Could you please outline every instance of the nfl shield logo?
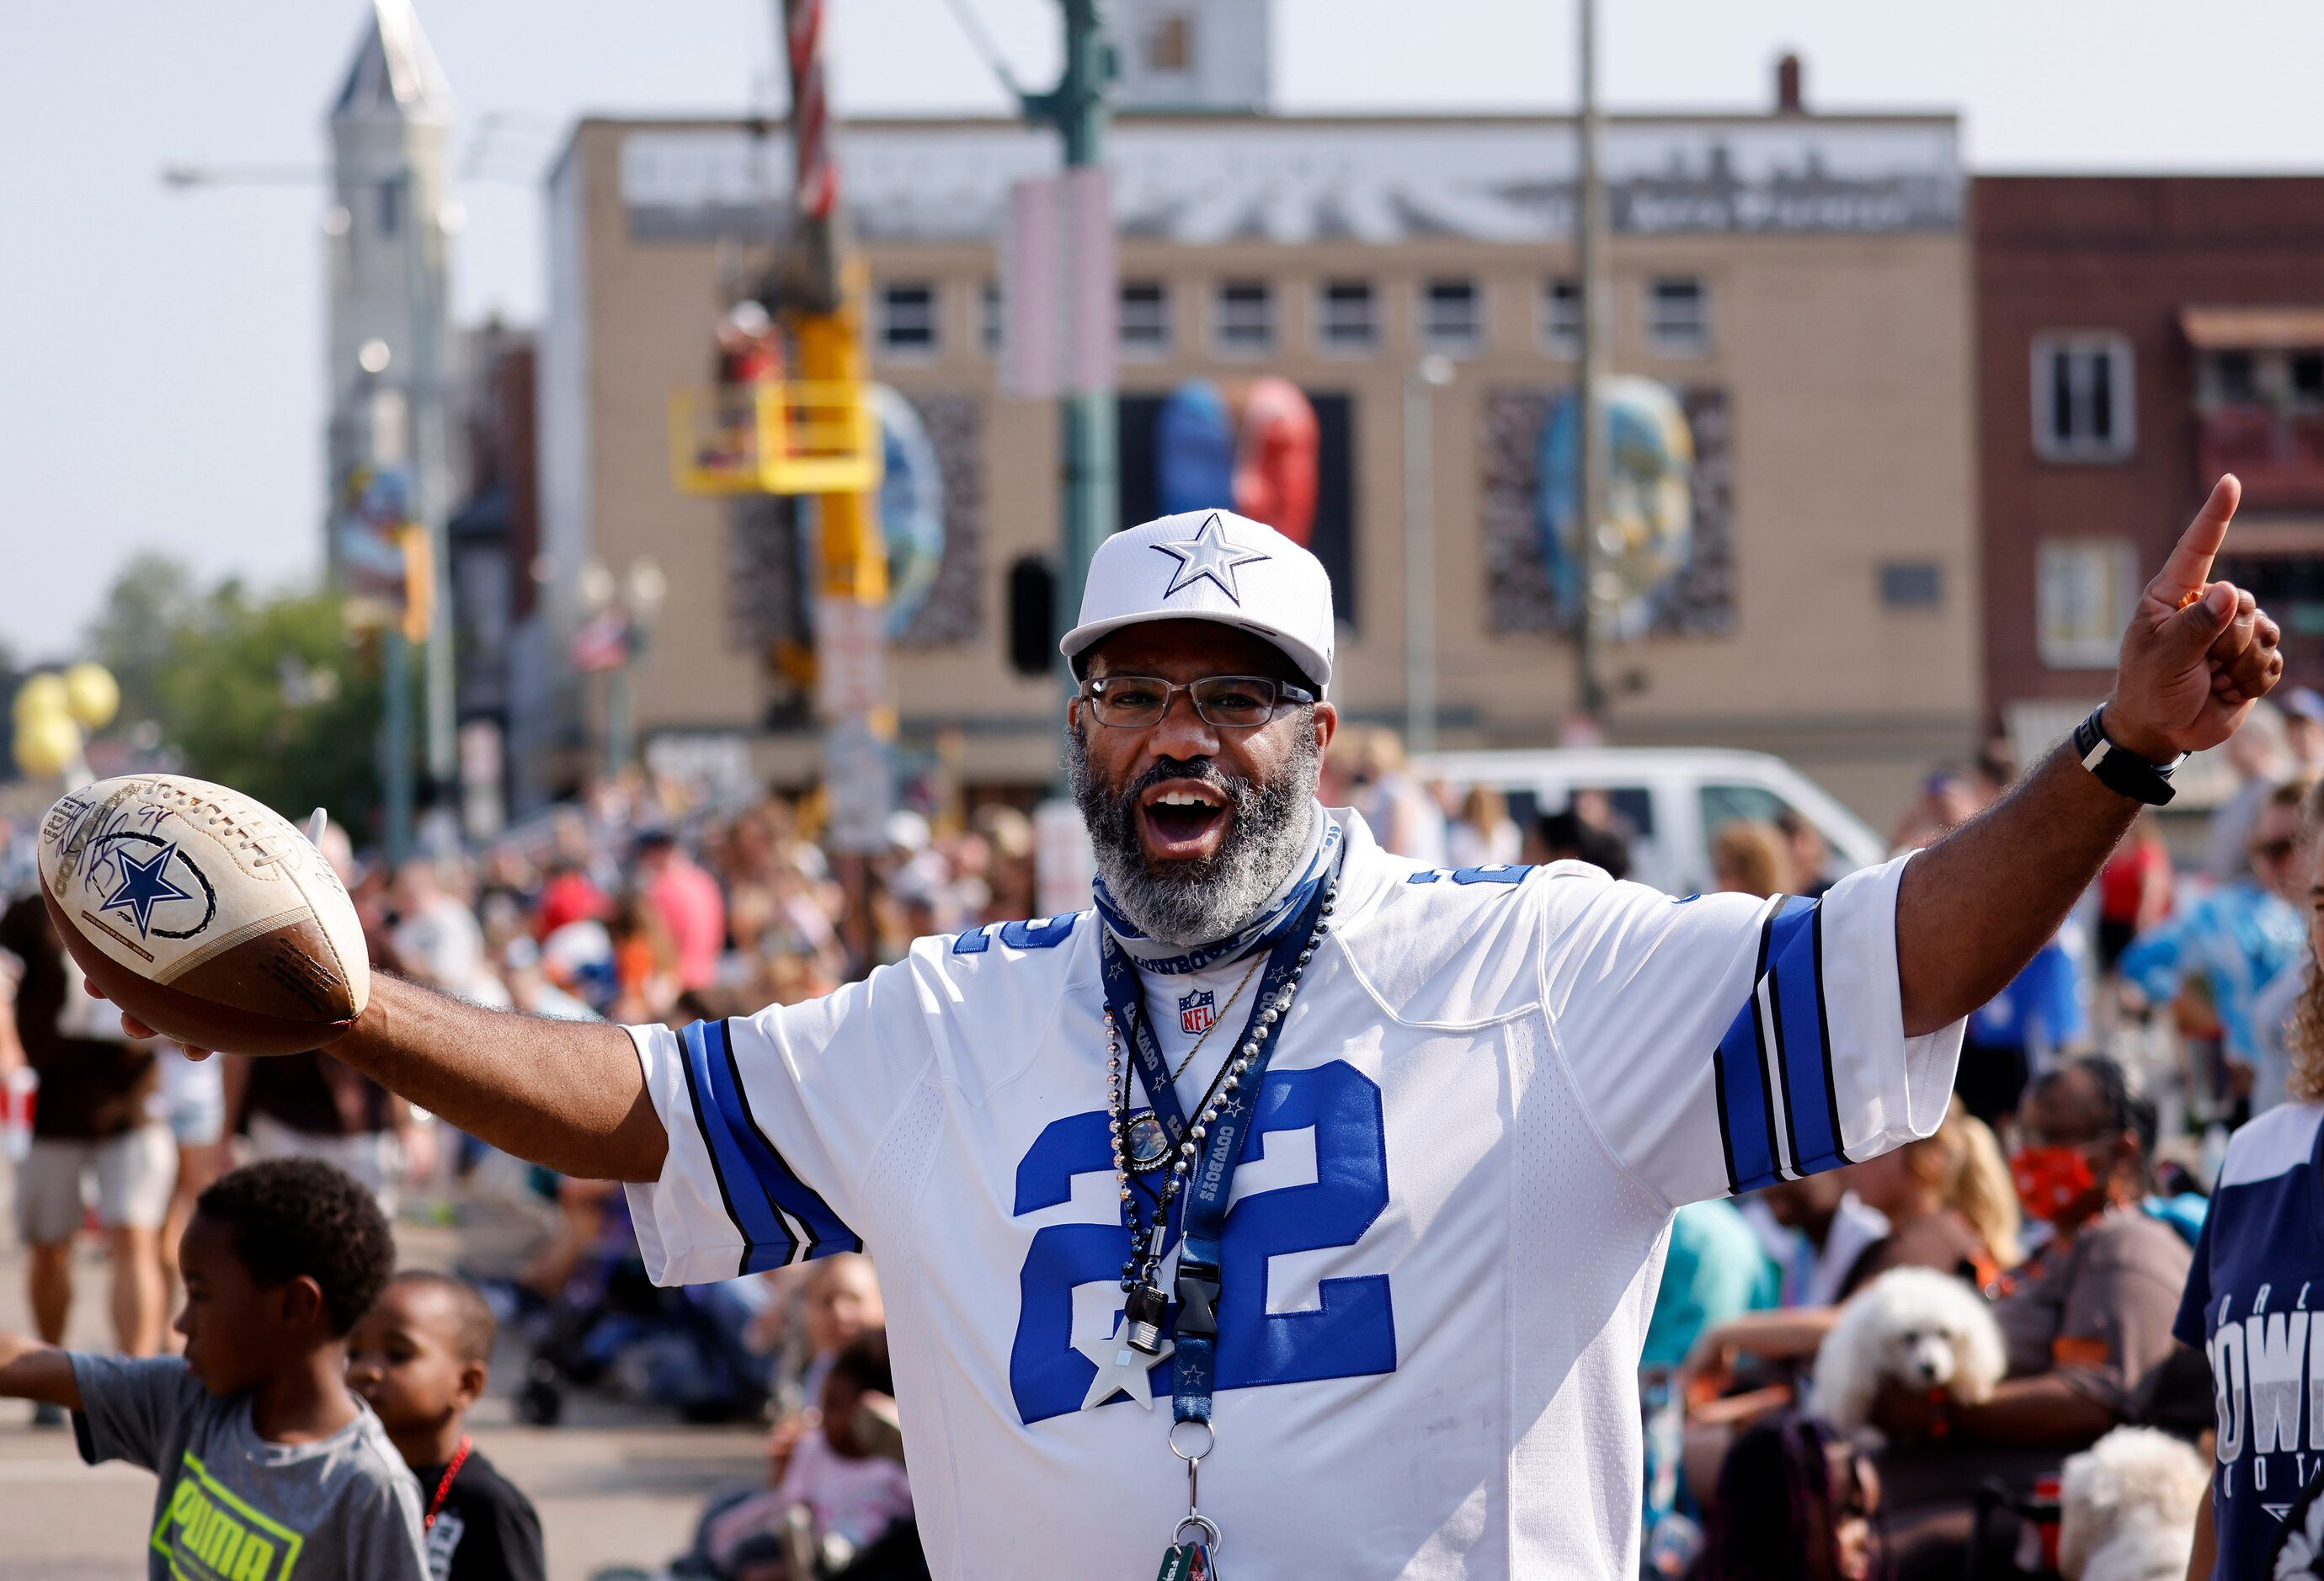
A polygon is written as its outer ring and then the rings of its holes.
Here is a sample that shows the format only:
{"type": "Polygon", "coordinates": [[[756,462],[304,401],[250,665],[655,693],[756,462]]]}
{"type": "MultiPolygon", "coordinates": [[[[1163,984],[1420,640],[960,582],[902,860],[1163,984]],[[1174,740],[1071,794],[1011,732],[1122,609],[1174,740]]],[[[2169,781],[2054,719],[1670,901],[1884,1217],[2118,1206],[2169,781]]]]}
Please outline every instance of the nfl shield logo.
{"type": "Polygon", "coordinates": [[[1207,1031],[1214,1021],[1214,997],[1210,989],[1200,989],[1181,997],[1178,1001],[1183,1033],[1187,1035],[1197,1035],[1207,1031]]]}

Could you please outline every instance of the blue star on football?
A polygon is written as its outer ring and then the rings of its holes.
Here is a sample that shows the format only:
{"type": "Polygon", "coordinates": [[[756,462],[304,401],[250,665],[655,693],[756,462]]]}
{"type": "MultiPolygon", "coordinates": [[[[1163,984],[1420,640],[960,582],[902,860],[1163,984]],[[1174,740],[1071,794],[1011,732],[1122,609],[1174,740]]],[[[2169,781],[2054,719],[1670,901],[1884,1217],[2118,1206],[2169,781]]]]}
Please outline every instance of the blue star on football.
{"type": "Polygon", "coordinates": [[[178,852],[174,842],[163,845],[150,859],[142,861],[124,850],[115,855],[121,877],[116,886],[100,905],[100,911],[125,911],[133,919],[142,938],[151,938],[152,908],[164,901],[197,899],[192,893],[179,887],[167,877],[168,867],[178,852]]]}

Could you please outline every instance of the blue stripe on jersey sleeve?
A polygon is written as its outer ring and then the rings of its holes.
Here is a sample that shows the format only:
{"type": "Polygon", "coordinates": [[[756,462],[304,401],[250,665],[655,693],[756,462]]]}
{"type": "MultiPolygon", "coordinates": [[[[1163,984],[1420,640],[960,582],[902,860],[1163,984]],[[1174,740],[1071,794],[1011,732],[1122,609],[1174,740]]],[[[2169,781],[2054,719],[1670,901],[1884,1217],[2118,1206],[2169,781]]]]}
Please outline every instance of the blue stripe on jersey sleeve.
{"type": "Polygon", "coordinates": [[[678,1031],[695,1114],[726,1211],[745,1241],[741,1272],[753,1273],[791,1262],[798,1245],[760,1182],[731,1121],[735,1108],[730,1077],[723,1059],[713,1056],[706,1032],[708,1024],[697,1022],[678,1031]]]}
{"type": "Polygon", "coordinates": [[[1821,907],[1815,901],[1791,896],[1772,922],[1767,967],[1784,1090],[1792,1174],[1800,1177],[1848,1163],[1839,1134],[1828,1030],[1821,986],[1821,907]]]}
{"type": "Polygon", "coordinates": [[[752,1116],[733,1055],[728,1022],[697,1023],[683,1030],[690,1072],[699,1071],[697,1091],[707,1095],[706,1136],[748,1245],[743,1268],[748,1272],[862,1248],[861,1239],[788,1165],[752,1116]],[[803,1252],[793,1227],[806,1236],[803,1252]],[[737,1181],[750,1182],[738,1193],[733,1188],[737,1181]]]}
{"type": "Polygon", "coordinates": [[[1849,1163],[1840,1135],[1821,970],[1822,912],[1819,902],[1788,896],[1774,908],[1763,924],[1750,994],[1712,1053],[1714,1089],[1730,1191],[1740,1193],[1849,1163]],[[1762,1016],[1763,989],[1768,1014],[1762,1016]]]}
{"type": "Polygon", "coordinates": [[[1713,1052],[1714,1085],[1730,1193],[1738,1194],[1762,1188],[1780,1178],[1773,1117],[1773,1096],[1766,1079],[1766,1064],[1757,997],[1757,985],[1766,970],[1770,929],[1763,924],[1749,996],[1713,1052]]]}

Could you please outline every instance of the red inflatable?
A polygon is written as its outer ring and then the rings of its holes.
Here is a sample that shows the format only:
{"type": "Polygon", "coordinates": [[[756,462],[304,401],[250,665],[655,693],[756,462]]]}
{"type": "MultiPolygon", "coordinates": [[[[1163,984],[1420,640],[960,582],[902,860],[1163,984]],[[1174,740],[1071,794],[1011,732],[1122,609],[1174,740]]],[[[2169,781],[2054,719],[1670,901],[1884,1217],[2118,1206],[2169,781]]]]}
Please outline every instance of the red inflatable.
{"type": "Polygon", "coordinates": [[[1314,409],[1302,391],[1286,379],[1268,375],[1253,381],[1243,402],[1241,435],[1233,482],[1234,507],[1240,513],[1267,524],[1305,547],[1309,543],[1316,505],[1319,430],[1314,409]]]}

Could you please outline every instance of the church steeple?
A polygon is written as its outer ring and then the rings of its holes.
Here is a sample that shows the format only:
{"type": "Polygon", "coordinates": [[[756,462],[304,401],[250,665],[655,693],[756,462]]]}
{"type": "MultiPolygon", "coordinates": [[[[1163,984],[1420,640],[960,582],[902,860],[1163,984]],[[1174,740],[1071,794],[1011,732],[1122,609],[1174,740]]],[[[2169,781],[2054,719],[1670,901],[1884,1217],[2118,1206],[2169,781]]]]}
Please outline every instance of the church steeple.
{"type": "Polygon", "coordinates": [[[370,17],[330,114],[333,119],[386,115],[401,120],[442,120],[449,116],[449,87],[408,0],[373,0],[370,17]]]}
{"type": "Polygon", "coordinates": [[[327,116],[335,204],[324,217],[328,255],[328,383],[333,413],[328,441],[334,511],[344,505],[348,479],[383,470],[409,475],[415,507],[432,521],[453,493],[459,457],[448,454],[444,407],[456,342],[449,329],[449,234],[457,225],[449,159],[452,106],[448,85],[408,0],[363,0],[364,24],[327,116]]]}

